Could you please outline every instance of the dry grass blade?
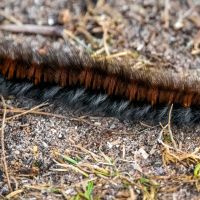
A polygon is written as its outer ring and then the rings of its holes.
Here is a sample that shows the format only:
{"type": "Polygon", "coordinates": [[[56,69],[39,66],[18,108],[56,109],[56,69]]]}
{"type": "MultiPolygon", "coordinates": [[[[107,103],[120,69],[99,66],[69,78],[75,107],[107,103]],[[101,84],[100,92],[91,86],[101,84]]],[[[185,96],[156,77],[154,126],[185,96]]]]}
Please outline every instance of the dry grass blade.
{"type": "Polygon", "coordinates": [[[42,104],[36,106],[28,110],[26,110],[19,114],[17,114],[13,116],[6,118],[6,122],[7,121],[18,118],[19,117],[25,115],[29,113],[33,113],[32,112],[45,106],[49,104],[45,103],[42,103],[42,104]]]}
{"type": "MultiPolygon", "coordinates": [[[[39,109],[37,112],[37,108],[33,108],[33,110],[27,110],[19,108],[15,108],[11,109],[7,109],[8,114],[9,112],[12,113],[19,113],[23,115],[30,114],[41,115],[54,117],[62,119],[66,119],[66,117],[65,116],[51,113],[39,111],[39,109]]],[[[7,121],[14,119],[20,116],[21,115],[15,115],[11,117],[7,117],[6,120],[7,121]]],[[[3,109],[0,109],[0,111],[3,111],[3,109]]]]}
{"type": "Polygon", "coordinates": [[[11,22],[16,24],[17,25],[22,25],[22,22],[17,19],[13,16],[6,13],[1,10],[0,11],[0,15],[4,17],[11,22]]]}
{"type": "Polygon", "coordinates": [[[163,162],[165,165],[171,162],[174,163],[180,162],[181,163],[185,165],[188,165],[189,163],[196,164],[199,162],[200,162],[200,156],[195,152],[189,153],[182,151],[176,151],[176,149],[173,150],[172,148],[171,151],[169,147],[165,145],[164,148],[163,155],[162,153],[163,158],[163,162]]]}
{"type": "Polygon", "coordinates": [[[68,30],[64,29],[62,33],[62,36],[67,43],[68,41],[68,37],[69,37],[75,41],[89,51],[91,51],[80,39],[73,34],[74,33],[68,30]]]}
{"type": "Polygon", "coordinates": [[[25,189],[18,189],[20,190],[16,190],[10,193],[6,196],[7,199],[11,199],[20,194],[25,191],[23,190],[25,189]]]}
{"type": "Polygon", "coordinates": [[[101,160],[100,156],[90,151],[79,145],[75,145],[73,146],[81,150],[86,153],[91,155],[94,160],[98,162],[101,160]]]}
{"type": "Polygon", "coordinates": [[[3,114],[2,124],[1,129],[1,148],[2,152],[1,154],[1,158],[4,168],[5,173],[7,180],[8,187],[10,192],[12,192],[13,191],[11,185],[8,169],[7,165],[6,156],[5,146],[4,139],[4,131],[5,127],[6,115],[7,110],[5,109],[7,109],[5,101],[3,97],[4,96],[1,96],[1,100],[3,104],[4,109],[3,114]]]}
{"type": "Polygon", "coordinates": [[[168,119],[168,129],[170,137],[175,149],[177,149],[177,145],[175,140],[174,139],[173,134],[171,130],[171,119],[173,107],[173,103],[170,108],[168,119]]]}
{"type": "Polygon", "coordinates": [[[58,163],[55,159],[54,162],[55,162],[57,166],[61,167],[63,168],[57,169],[52,169],[52,171],[68,171],[67,168],[71,169],[82,174],[83,176],[88,177],[89,177],[89,175],[78,167],[73,165],[67,164],[66,163],[64,164],[58,163]]]}
{"type": "Polygon", "coordinates": [[[170,16],[169,18],[170,4],[170,0],[165,0],[165,5],[164,14],[164,18],[165,24],[164,25],[167,30],[169,27],[169,20],[170,16]]]}

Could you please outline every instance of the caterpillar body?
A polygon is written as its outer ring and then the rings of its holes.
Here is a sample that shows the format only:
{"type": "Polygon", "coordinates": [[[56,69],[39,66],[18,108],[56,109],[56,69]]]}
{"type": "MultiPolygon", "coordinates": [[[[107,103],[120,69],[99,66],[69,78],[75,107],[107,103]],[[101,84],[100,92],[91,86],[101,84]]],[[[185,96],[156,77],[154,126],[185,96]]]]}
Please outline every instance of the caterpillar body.
{"type": "Polygon", "coordinates": [[[45,53],[33,50],[29,47],[25,47],[21,45],[14,45],[2,40],[0,43],[0,94],[7,95],[23,96],[36,99],[40,101],[48,101],[65,106],[72,107],[73,109],[89,113],[116,117],[122,119],[133,121],[152,121],[156,123],[167,120],[170,107],[173,103],[172,117],[172,121],[177,124],[185,124],[198,123],[200,120],[200,89],[198,77],[188,74],[184,76],[174,73],[170,70],[157,70],[156,66],[160,63],[151,63],[151,70],[138,67],[138,63],[121,62],[104,59],[93,58],[87,54],[80,55],[77,51],[73,49],[68,53],[54,50],[49,50],[45,53]]]}

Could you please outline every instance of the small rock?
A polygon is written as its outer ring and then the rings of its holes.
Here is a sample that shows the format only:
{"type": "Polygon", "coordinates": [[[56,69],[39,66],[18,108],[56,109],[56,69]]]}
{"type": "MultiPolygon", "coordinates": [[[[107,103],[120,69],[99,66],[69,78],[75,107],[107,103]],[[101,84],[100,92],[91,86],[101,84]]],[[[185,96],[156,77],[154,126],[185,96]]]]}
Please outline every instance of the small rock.
{"type": "Polygon", "coordinates": [[[110,129],[114,129],[116,126],[117,125],[113,124],[110,126],[110,129]]]}
{"type": "Polygon", "coordinates": [[[13,152],[17,155],[21,154],[20,153],[20,151],[16,150],[13,152]]]}
{"type": "Polygon", "coordinates": [[[94,125],[97,126],[101,126],[101,123],[99,122],[95,122],[94,125]]]}
{"type": "Polygon", "coordinates": [[[44,148],[48,148],[48,144],[43,141],[42,143],[44,148]]]}

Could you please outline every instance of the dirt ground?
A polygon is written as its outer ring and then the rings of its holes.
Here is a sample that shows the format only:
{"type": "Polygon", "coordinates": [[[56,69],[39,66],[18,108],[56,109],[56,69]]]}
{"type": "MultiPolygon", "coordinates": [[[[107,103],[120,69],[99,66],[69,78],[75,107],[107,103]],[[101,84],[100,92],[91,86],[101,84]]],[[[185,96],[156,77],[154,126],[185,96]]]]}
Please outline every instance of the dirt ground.
{"type": "MultiPolygon", "coordinates": [[[[84,199],[88,200],[97,199],[191,199],[200,199],[200,124],[193,127],[177,127],[173,125],[160,124],[152,126],[142,122],[138,123],[124,122],[114,118],[90,116],[84,113],[76,113],[67,108],[55,108],[51,105],[47,104],[38,105],[36,101],[28,99],[17,99],[13,97],[4,97],[6,103],[1,102],[1,146],[0,183],[0,199],[84,199]]],[[[34,48],[41,49],[52,47],[58,49],[65,49],[68,44],[74,45],[80,50],[87,51],[92,54],[103,55],[121,55],[133,57],[137,56],[143,59],[163,59],[171,63],[177,71],[192,70],[199,70],[200,64],[200,2],[196,0],[110,0],[106,1],[102,0],[94,1],[95,7],[90,1],[60,0],[0,0],[0,25],[14,24],[17,26],[21,24],[36,24],[42,31],[31,29],[39,34],[24,33],[22,29],[19,34],[0,30],[0,36],[18,43],[30,43],[34,48]],[[57,30],[61,27],[61,34],[50,33],[44,26],[49,26],[57,30]]]]}

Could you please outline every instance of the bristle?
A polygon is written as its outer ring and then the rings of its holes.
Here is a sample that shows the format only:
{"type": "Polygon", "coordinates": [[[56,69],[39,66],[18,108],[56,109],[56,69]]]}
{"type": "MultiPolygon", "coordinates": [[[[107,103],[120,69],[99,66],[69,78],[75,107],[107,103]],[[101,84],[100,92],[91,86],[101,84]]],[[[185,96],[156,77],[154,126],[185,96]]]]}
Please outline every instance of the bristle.
{"type": "Polygon", "coordinates": [[[140,120],[151,119],[156,121],[166,119],[167,112],[171,104],[175,104],[175,109],[179,114],[174,113],[173,120],[178,122],[178,118],[181,122],[195,122],[199,121],[200,115],[193,111],[200,106],[200,91],[198,87],[200,82],[195,79],[188,78],[187,80],[179,75],[175,75],[170,72],[161,73],[156,71],[156,67],[153,72],[139,69],[122,62],[95,59],[85,54],[81,57],[74,48],[70,53],[59,52],[51,50],[44,52],[31,51],[31,47],[27,49],[21,46],[15,46],[2,42],[0,45],[0,71],[2,84],[0,87],[2,94],[10,93],[18,96],[22,95],[42,100],[47,100],[61,101],[70,106],[74,103],[82,109],[86,107],[90,110],[96,110],[100,112],[104,112],[117,117],[132,120],[136,119],[140,120]],[[180,112],[183,117],[181,120],[179,118],[180,112]]]}
{"type": "MultiPolygon", "coordinates": [[[[120,100],[103,93],[94,93],[90,90],[82,88],[74,88],[72,87],[64,88],[56,86],[44,86],[38,87],[31,83],[22,82],[20,83],[14,83],[10,81],[6,81],[0,74],[0,93],[4,95],[14,95],[18,97],[24,96],[24,97],[36,99],[40,101],[48,101],[53,102],[57,106],[66,106],[79,112],[86,112],[90,114],[101,116],[107,116],[116,117],[120,119],[127,120],[131,122],[138,121],[143,121],[152,122],[152,118],[154,123],[167,122],[170,106],[166,105],[151,106],[150,104],[144,103],[137,103],[131,102],[127,100],[120,100]]],[[[200,122],[200,107],[195,106],[188,108],[181,107],[180,105],[175,104],[173,108],[172,115],[172,121],[177,124],[191,124],[200,122]]]]}

